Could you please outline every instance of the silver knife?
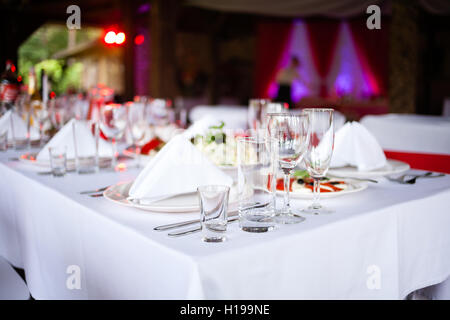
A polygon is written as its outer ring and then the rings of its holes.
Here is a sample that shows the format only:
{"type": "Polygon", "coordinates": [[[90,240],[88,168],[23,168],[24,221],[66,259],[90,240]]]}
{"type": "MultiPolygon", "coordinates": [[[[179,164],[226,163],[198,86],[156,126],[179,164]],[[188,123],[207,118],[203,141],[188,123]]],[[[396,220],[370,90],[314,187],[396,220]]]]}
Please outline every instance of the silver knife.
{"type": "MultiPolygon", "coordinates": [[[[169,233],[168,234],[169,237],[177,237],[187,235],[198,232],[202,230],[201,227],[197,227],[199,228],[185,230],[169,233]]],[[[239,216],[235,216],[228,218],[228,223],[234,222],[239,220],[239,216]]]]}

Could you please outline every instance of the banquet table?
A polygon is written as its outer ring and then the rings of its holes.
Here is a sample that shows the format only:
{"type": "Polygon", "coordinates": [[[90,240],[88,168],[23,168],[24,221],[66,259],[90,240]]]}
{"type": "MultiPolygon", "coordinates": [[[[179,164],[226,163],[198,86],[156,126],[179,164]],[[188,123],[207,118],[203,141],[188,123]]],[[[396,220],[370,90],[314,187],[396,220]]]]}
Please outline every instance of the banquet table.
{"type": "Polygon", "coordinates": [[[362,118],[361,122],[375,137],[385,151],[386,155],[392,158],[408,162],[412,168],[450,173],[450,117],[409,114],[387,114],[385,115],[369,115],[362,118]]]}
{"type": "MultiPolygon", "coordinates": [[[[16,266],[25,269],[27,284],[35,299],[403,299],[412,291],[442,282],[450,276],[450,213],[448,207],[450,196],[450,177],[419,179],[415,185],[402,185],[382,178],[361,192],[323,200],[324,204],[335,209],[335,214],[308,216],[305,222],[294,225],[280,226],[268,233],[253,234],[240,231],[236,223],[230,224],[227,233],[228,241],[214,244],[202,242],[200,233],[177,238],[169,238],[166,232],[157,232],[152,229],[158,225],[197,218],[198,213],[156,213],[120,206],[102,197],[94,198],[79,193],[135,178],[140,171],[127,162],[129,169],[123,172],[103,171],[94,175],[78,175],[72,172],[61,178],[36,174],[47,169],[12,160],[22,152],[10,150],[0,153],[0,254],[16,266]],[[80,287],[68,285],[75,273],[79,276],[80,287]]],[[[293,207],[305,207],[310,201],[292,199],[293,207]]]]}

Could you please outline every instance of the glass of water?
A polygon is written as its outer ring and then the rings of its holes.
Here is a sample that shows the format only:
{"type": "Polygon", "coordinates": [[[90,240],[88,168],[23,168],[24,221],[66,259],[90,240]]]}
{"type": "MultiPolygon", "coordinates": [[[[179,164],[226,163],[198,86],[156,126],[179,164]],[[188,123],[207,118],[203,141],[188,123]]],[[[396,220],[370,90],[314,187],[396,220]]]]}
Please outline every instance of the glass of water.
{"type": "Polygon", "coordinates": [[[65,175],[66,174],[67,160],[67,148],[68,147],[65,146],[61,147],[50,147],[49,150],[51,171],[53,176],[56,177],[61,177],[65,175]]]}
{"type": "Polygon", "coordinates": [[[228,215],[227,213],[230,187],[222,185],[207,185],[198,187],[197,190],[199,198],[201,211],[200,216],[203,237],[202,240],[206,242],[222,242],[226,240],[225,234],[227,227],[227,221],[228,215]]]}
{"type": "Polygon", "coordinates": [[[91,122],[79,120],[74,120],[72,124],[73,134],[73,139],[75,162],[75,167],[78,174],[89,174],[99,172],[99,127],[96,121],[91,122]]]}

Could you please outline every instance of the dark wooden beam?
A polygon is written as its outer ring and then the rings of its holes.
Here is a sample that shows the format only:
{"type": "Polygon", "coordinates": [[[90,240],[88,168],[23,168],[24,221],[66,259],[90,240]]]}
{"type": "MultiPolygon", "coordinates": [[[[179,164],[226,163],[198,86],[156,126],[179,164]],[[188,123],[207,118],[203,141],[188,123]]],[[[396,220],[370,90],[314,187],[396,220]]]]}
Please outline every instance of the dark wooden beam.
{"type": "Polygon", "coordinates": [[[178,89],[176,83],[176,57],[175,53],[176,45],[176,27],[178,7],[179,4],[177,0],[153,0],[150,15],[150,21],[149,25],[151,36],[151,88],[150,93],[152,97],[167,98],[172,98],[176,97],[178,89]]]}

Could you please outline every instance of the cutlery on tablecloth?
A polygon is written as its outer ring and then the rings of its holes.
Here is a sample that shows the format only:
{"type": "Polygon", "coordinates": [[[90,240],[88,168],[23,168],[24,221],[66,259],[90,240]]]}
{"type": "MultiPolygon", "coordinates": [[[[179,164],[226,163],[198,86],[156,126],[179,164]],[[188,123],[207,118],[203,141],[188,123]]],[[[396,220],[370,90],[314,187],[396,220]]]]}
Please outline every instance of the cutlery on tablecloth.
{"type": "Polygon", "coordinates": [[[97,193],[105,191],[108,187],[107,185],[107,187],[97,188],[99,189],[84,191],[78,193],[82,194],[86,194],[97,193]]]}
{"type": "MultiPolygon", "coordinates": [[[[198,232],[202,230],[201,227],[197,227],[199,228],[185,230],[169,233],[168,234],[169,237],[177,237],[187,235],[198,232]]],[[[231,223],[239,220],[239,216],[228,217],[228,223],[231,223]]]]}
{"type": "MultiPolygon", "coordinates": [[[[168,224],[155,227],[153,230],[158,231],[164,231],[176,228],[183,227],[188,225],[200,223],[200,219],[193,219],[195,220],[190,220],[181,222],[168,224]]],[[[260,208],[265,206],[269,204],[266,203],[264,204],[258,204],[244,209],[246,209],[247,210],[253,208],[260,208]]],[[[235,216],[230,216],[230,218],[233,217],[235,216]]]]}
{"type": "Polygon", "coordinates": [[[417,179],[422,178],[433,178],[442,177],[446,175],[442,173],[441,173],[434,175],[433,176],[433,172],[429,172],[420,175],[416,175],[406,174],[396,178],[386,177],[389,181],[396,182],[402,184],[415,184],[417,179]],[[412,177],[406,180],[405,181],[405,177],[412,177]]]}
{"type": "Polygon", "coordinates": [[[100,194],[91,194],[88,196],[93,197],[103,197],[103,193],[98,193],[100,194]]]}
{"type": "Polygon", "coordinates": [[[378,183],[378,181],[373,179],[363,178],[349,177],[345,177],[333,175],[328,175],[329,178],[345,179],[349,179],[359,181],[363,181],[375,183],[378,183]]]}

